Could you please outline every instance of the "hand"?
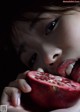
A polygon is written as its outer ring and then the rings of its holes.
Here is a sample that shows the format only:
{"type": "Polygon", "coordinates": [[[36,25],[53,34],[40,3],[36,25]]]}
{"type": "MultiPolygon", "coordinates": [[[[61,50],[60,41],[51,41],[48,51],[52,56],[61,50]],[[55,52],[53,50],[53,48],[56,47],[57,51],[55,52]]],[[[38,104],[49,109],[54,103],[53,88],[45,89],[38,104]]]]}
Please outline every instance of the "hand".
{"type": "Polygon", "coordinates": [[[31,112],[28,110],[26,110],[21,106],[20,101],[20,92],[17,88],[11,87],[5,87],[5,90],[4,88],[3,93],[1,99],[1,105],[7,105],[7,112],[31,112]]]}
{"type": "Polygon", "coordinates": [[[1,105],[7,105],[7,112],[41,112],[43,111],[39,109],[31,100],[31,99],[28,98],[30,97],[26,97],[25,101],[26,99],[26,105],[25,103],[26,106],[23,105],[25,104],[22,104],[21,99],[21,94],[19,90],[17,88],[13,87],[5,87],[3,91],[3,93],[1,99],[1,105]]]}
{"type": "Polygon", "coordinates": [[[30,71],[25,71],[27,72],[21,73],[19,74],[17,78],[17,79],[12,82],[10,82],[9,86],[11,87],[15,87],[19,89],[21,92],[26,93],[31,92],[31,88],[25,79],[26,79],[26,74],[30,71]]]}
{"type": "Polygon", "coordinates": [[[27,71],[23,73],[20,73],[17,78],[17,79],[12,82],[10,82],[9,87],[12,87],[8,89],[9,88],[5,88],[4,92],[5,91],[9,92],[7,93],[10,94],[9,91],[12,91],[11,92],[11,100],[12,98],[11,102],[13,106],[16,105],[16,106],[19,105],[20,100],[21,102],[21,97],[20,97],[22,93],[27,93],[31,92],[31,88],[25,79],[26,79],[26,74],[29,72],[27,71]],[[10,89],[11,90],[9,90],[9,89],[10,89]],[[17,91],[18,91],[18,92],[17,93],[17,91]],[[15,104],[14,105],[14,103],[15,103],[15,104]]]}
{"type": "Polygon", "coordinates": [[[27,72],[23,72],[25,73],[20,74],[15,81],[12,82],[8,85],[11,87],[5,87],[2,94],[1,101],[1,105],[7,105],[8,107],[8,112],[29,112],[30,109],[32,112],[33,112],[32,110],[33,110],[35,111],[34,112],[35,112],[36,109],[37,111],[38,107],[37,109],[36,106],[32,103],[31,99],[28,98],[30,98],[28,93],[31,91],[31,88],[28,84],[25,79],[27,72]],[[26,100],[23,96],[22,99],[23,98],[25,99],[21,100],[21,97],[23,93],[26,94],[24,96],[26,96],[26,100]],[[21,101],[25,101],[25,103],[23,102],[21,101]]]}
{"type": "Polygon", "coordinates": [[[17,79],[9,84],[10,87],[5,87],[2,94],[1,101],[1,105],[7,105],[8,107],[8,111],[11,112],[28,112],[25,110],[24,109],[21,105],[21,96],[22,92],[25,93],[27,93],[31,91],[31,88],[28,84],[25,79],[26,77],[26,75],[28,71],[25,72],[18,75],[17,79]]]}

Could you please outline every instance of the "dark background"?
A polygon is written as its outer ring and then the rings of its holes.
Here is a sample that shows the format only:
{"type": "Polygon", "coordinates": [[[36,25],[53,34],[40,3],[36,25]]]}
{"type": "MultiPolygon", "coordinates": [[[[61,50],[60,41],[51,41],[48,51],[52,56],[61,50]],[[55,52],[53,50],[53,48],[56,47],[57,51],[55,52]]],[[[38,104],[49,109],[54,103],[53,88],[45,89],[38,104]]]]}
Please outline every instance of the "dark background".
{"type": "Polygon", "coordinates": [[[8,85],[8,83],[15,79],[18,73],[21,72],[25,71],[27,69],[20,61],[18,56],[17,56],[15,51],[9,39],[10,35],[10,25],[15,16],[19,13],[23,5],[21,2],[17,2],[10,0],[12,1],[8,1],[4,0],[6,1],[2,0],[4,1],[0,1],[0,97],[2,92],[2,91],[4,87],[8,85]]]}

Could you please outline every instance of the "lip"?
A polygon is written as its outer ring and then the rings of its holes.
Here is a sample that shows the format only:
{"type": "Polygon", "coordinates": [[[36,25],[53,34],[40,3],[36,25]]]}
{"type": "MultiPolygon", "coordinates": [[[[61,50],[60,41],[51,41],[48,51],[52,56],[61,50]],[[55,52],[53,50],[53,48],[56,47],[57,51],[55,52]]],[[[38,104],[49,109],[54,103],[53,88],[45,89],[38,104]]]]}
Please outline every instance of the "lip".
{"type": "Polygon", "coordinates": [[[57,68],[57,73],[60,75],[65,77],[71,74],[72,73],[74,66],[77,61],[76,59],[68,59],[59,64],[59,66],[57,68]],[[67,72],[67,69],[71,66],[69,65],[73,65],[73,67],[70,73],[70,74],[67,74],[66,70],[67,72]]]}
{"type": "MultiPolygon", "coordinates": [[[[48,72],[60,76],[66,77],[78,82],[80,82],[80,58],[77,59],[67,59],[62,62],[56,67],[56,71],[54,73],[50,71],[40,68],[37,71],[40,71],[40,72],[48,72]],[[69,71],[69,72],[66,72],[69,71]],[[69,70],[68,69],[69,69],[69,70]]],[[[55,70],[55,69],[54,70],[55,70]]]]}

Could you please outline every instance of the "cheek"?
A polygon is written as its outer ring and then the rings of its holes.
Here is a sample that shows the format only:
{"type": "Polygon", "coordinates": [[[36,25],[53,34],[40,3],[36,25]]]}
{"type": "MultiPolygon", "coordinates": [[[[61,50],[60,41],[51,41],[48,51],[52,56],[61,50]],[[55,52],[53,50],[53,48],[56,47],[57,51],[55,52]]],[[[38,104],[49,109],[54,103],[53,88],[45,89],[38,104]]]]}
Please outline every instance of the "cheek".
{"type": "Polygon", "coordinates": [[[74,25],[70,23],[71,24],[67,25],[67,29],[66,27],[65,29],[64,33],[65,31],[64,36],[66,41],[69,46],[75,49],[80,48],[80,25],[76,24],[74,24],[74,25]]]}
{"type": "Polygon", "coordinates": [[[71,16],[67,18],[62,18],[60,21],[58,28],[57,28],[55,33],[56,39],[57,42],[61,44],[62,42],[63,47],[68,46],[66,47],[80,48],[80,17],[79,19],[73,18],[71,18],[75,16],[71,16]]]}

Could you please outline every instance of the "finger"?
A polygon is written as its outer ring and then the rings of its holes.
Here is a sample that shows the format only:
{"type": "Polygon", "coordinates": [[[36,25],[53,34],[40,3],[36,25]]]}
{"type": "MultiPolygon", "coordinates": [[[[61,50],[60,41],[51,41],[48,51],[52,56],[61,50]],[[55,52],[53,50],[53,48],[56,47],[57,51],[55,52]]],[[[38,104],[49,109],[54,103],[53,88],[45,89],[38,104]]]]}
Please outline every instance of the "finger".
{"type": "Polygon", "coordinates": [[[1,102],[0,103],[3,105],[9,105],[9,101],[8,103],[9,100],[9,97],[7,93],[5,92],[8,91],[8,87],[6,87],[3,91],[1,98],[1,102]]]}
{"type": "Polygon", "coordinates": [[[21,79],[25,79],[26,78],[26,74],[30,71],[29,70],[25,71],[25,72],[18,75],[17,78],[16,80],[13,81],[9,83],[10,88],[11,87],[15,87],[18,88],[18,83],[17,85],[18,80],[17,79],[21,79]]]}
{"type": "MultiPolygon", "coordinates": [[[[17,76],[17,79],[25,79],[26,78],[26,74],[30,71],[28,69],[26,72],[22,73],[17,76]]],[[[14,87],[18,87],[17,82],[16,84],[16,80],[15,80],[11,82],[10,81],[9,86],[14,87]]]]}
{"type": "Polygon", "coordinates": [[[28,83],[27,83],[25,79],[16,79],[16,80],[10,83],[9,86],[11,87],[15,87],[19,89],[23,92],[26,93],[31,92],[31,88],[28,83]]]}
{"type": "Polygon", "coordinates": [[[13,106],[19,106],[20,104],[20,95],[21,97],[20,91],[16,88],[14,88],[11,93],[11,101],[13,106]]]}
{"type": "Polygon", "coordinates": [[[9,85],[10,87],[14,87],[19,88],[22,92],[26,93],[31,92],[31,88],[28,83],[27,83],[25,79],[16,79],[16,80],[10,83],[9,85]]]}
{"type": "Polygon", "coordinates": [[[16,106],[20,105],[20,91],[16,88],[10,87],[6,87],[3,92],[2,95],[1,100],[1,104],[8,105],[8,106],[11,105],[16,106]]]}
{"type": "Polygon", "coordinates": [[[16,82],[18,86],[18,87],[22,92],[26,93],[31,92],[31,88],[28,83],[27,83],[25,79],[17,79],[16,82]]]}
{"type": "Polygon", "coordinates": [[[15,80],[9,83],[9,87],[14,87],[18,88],[17,80],[15,80]]]}

